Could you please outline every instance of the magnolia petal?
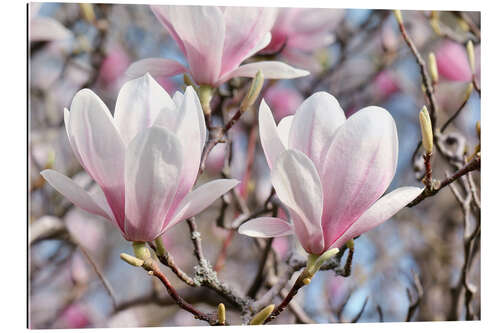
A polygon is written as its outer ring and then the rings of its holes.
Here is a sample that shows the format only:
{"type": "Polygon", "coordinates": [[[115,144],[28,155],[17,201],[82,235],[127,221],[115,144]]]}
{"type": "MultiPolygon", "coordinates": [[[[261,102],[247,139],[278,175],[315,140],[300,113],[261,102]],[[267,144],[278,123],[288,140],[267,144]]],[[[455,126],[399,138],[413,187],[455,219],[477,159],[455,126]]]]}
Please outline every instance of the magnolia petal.
{"type": "Polygon", "coordinates": [[[289,140],[290,132],[294,117],[294,115],[290,115],[285,117],[281,119],[277,127],[278,135],[286,150],[287,149],[289,148],[289,140]]]}
{"type": "Polygon", "coordinates": [[[66,39],[72,37],[71,31],[66,28],[59,22],[51,18],[47,17],[34,17],[29,21],[30,27],[30,36],[29,34],[30,41],[50,41],[61,40],[66,39]]]}
{"type": "Polygon", "coordinates": [[[121,224],[124,219],[124,172],[125,146],[112,117],[106,106],[95,93],[88,89],[83,89],[78,92],[73,99],[70,111],[67,117],[69,140],[83,167],[100,186],[106,195],[107,201],[115,216],[116,220],[121,224]]]}
{"type": "Polygon", "coordinates": [[[221,75],[230,72],[240,65],[242,61],[255,52],[256,47],[261,47],[263,40],[271,29],[276,17],[276,8],[240,7],[226,7],[224,11],[224,18],[226,27],[223,56],[222,60],[221,75]]]}
{"type": "Polygon", "coordinates": [[[398,143],[396,127],[392,116],[384,109],[372,106],[363,109],[351,116],[337,131],[326,154],[320,173],[322,182],[325,203],[322,220],[327,246],[335,240],[371,206],[386,190],[393,178],[396,170],[398,150],[398,143]]]}
{"type": "Polygon", "coordinates": [[[173,216],[173,218],[168,218],[165,222],[165,226],[167,229],[172,227],[176,224],[188,218],[195,216],[205,209],[222,195],[237,185],[240,181],[233,179],[219,179],[207,183],[200,186],[188,194],[179,205],[177,210],[173,216]]]}
{"type": "Polygon", "coordinates": [[[421,188],[408,186],[398,188],[380,198],[366,211],[333,243],[331,247],[335,247],[339,248],[349,240],[362,234],[367,231],[376,227],[389,219],[413,200],[424,190],[421,188]]]}
{"type": "Polygon", "coordinates": [[[250,237],[259,237],[264,238],[285,236],[288,235],[293,234],[293,228],[291,224],[284,220],[279,218],[267,217],[262,217],[249,220],[240,226],[238,230],[239,233],[250,237]]]}
{"type": "Polygon", "coordinates": [[[126,190],[125,207],[127,219],[125,223],[125,232],[127,240],[142,241],[151,241],[163,232],[163,224],[177,189],[178,180],[182,169],[182,147],[177,137],[166,128],[153,126],[139,133],[130,143],[127,149],[125,174],[126,184],[126,190]]]}
{"type": "Polygon", "coordinates": [[[179,117],[175,129],[176,136],[181,139],[182,148],[185,153],[183,157],[183,167],[180,174],[180,178],[172,209],[175,209],[180,202],[186,195],[190,191],[196,180],[198,173],[202,150],[205,142],[206,130],[203,113],[200,102],[196,93],[193,88],[190,86],[186,89],[182,103],[178,110],[179,117]]]}
{"type": "Polygon", "coordinates": [[[270,109],[264,99],[263,99],[260,105],[259,112],[259,133],[261,142],[266,158],[269,168],[272,169],[275,162],[281,154],[285,151],[285,147],[280,139],[279,133],[274,121],[274,119],[270,109]]]}
{"type": "Polygon", "coordinates": [[[147,58],[135,62],[130,65],[125,74],[130,78],[137,78],[142,76],[148,73],[155,77],[165,77],[174,76],[188,71],[186,67],[174,60],[159,58],[147,58]]]}
{"type": "Polygon", "coordinates": [[[295,68],[286,64],[282,62],[276,61],[263,61],[259,62],[256,62],[243,65],[237,68],[233,71],[226,74],[219,80],[219,84],[235,77],[248,77],[252,78],[256,75],[259,70],[261,70],[265,79],[292,79],[309,75],[310,73],[305,70],[295,68]]]}
{"type": "Polygon", "coordinates": [[[335,97],[325,92],[317,92],[305,100],[299,107],[295,115],[293,123],[290,131],[289,142],[290,148],[299,150],[306,154],[315,164],[319,171],[321,162],[325,155],[333,136],[338,128],[345,122],[345,116],[343,111],[335,97]]]}
{"type": "Polygon", "coordinates": [[[175,111],[175,104],[166,91],[153,79],[148,72],[145,75],[133,80],[126,82],[121,89],[116,102],[114,118],[123,140],[126,146],[140,131],[152,126],[161,111],[170,113],[175,111]]]}
{"type": "Polygon", "coordinates": [[[112,219],[102,207],[97,204],[90,194],[78,185],[71,179],[55,170],[47,169],[41,172],[42,177],[53,187],[76,206],[90,213],[95,214],[112,221],[112,219]]]}
{"type": "Polygon", "coordinates": [[[319,176],[317,171],[313,163],[306,155],[299,151],[295,150],[287,150],[279,156],[271,172],[271,180],[279,199],[290,209],[296,234],[305,250],[311,253],[322,253],[324,242],[321,226],[321,213],[323,209],[323,193],[319,176]]]}
{"type": "Polygon", "coordinates": [[[220,74],[224,43],[225,29],[223,14],[219,8],[215,6],[152,6],[153,10],[156,16],[172,35],[186,56],[193,79],[199,84],[214,84],[217,80],[220,74]]]}

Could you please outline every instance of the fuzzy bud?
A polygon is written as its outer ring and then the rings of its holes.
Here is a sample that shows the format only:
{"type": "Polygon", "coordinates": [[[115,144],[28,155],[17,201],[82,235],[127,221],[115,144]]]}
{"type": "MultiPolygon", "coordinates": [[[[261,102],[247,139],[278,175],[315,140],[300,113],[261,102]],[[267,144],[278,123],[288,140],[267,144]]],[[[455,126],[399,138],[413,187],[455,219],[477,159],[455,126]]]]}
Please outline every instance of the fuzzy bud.
{"type": "Polygon", "coordinates": [[[140,259],[145,261],[151,258],[151,254],[148,248],[147,247],[145,242],[135,242],[134,240],[133,245],[134,253],[136,257],[140,259]]]}
{"type": "Polygon", "coordinates": [[[475,59],[474,46],[471,40],[469,40],[466,45],[467,52],[469,63],[469,64],[471,71],[472,74],[475,74],[475,59]]]}
{"type": "Polygon", "coordinates": [[[249,325],[260,325],[264,323],[267,318],[271,315],[274,310],[275,306],[276,305],[272,304],[266,307],[254,316],[254,318],[250,321],[249,325]]]}
{"type": "Polygon", "coordinates": [[[398,23],[398,24],[402,25],[403,24],[403,20],[401,11],[399,10],[394,10],[394,15],[398,23]]]}
{"type": "Polygon", "coordinates": [[[93,7],[94,6],[90,3],[80,3],[79,5],[82,12],[82,15],[86,21],[90,23],[94,23],[96,19],[93,7]]]}
{"type": "Polygon", "coordinates": [[[218,316],[218,324],[220,324],[224,325],[226,320],[226,314],[225,307],[223,303],[220,303],[218,306],[217,314],[218,316]]]}
{"type": "Polygon", "coordinates": [[[439,77],[437,63],[435,55],[433,52],[431,52],[428,57],[430,74],[431,74],[432,83],[435,84],[437,84],[439,77]]]}
{"type": "Polygon", "coordinates": [[[419,114],[419,118],[421,130],[422,138],[422,143],[426,152],[426,153],[431,154],[433,150],[433,137],[432,126],[429,114],[427,109],[424,105],[419,114]]]}
{"type": "Polygon", "coordinates": [[[240,107],[242,110],[246,110],[253,105],[256,100],[258,97],[262,88],[264,80],[264,78],[263,74],[261,70],[259,70],[252,81],[251,87],[250,88],[242,102],[240,107]]]}
{"type": "Polygon", "coordinates": [[[120,256],[121,259],[127,263],[133,266],[140,267],[144,264],[144,260],[142,260],[140,259],[125,253],[121,253],[120,256]]]}

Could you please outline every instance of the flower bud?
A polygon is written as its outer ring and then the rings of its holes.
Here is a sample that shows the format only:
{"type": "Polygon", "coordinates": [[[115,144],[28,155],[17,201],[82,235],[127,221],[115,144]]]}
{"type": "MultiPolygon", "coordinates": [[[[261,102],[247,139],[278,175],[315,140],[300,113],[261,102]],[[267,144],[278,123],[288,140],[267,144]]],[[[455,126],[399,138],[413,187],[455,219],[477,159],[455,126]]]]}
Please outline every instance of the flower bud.
{"type": "Polygon", "coordinates": [[[334,256],[339,252],[339,248],[333,248],[318,256],[313,254],[309,254],[308,261],[306,267],[307,277],[311,278],[321,267],[325,262],[334,256]]]}
{"type": "Polygon", "coordinates": [[[427,109],[425,105],[423,107],[419,114],[420,128],[421,126],[422,142],[424,148],[428,154],[431,154],[433,149],[433,135],[431,122],[429,114],[427,109]]]}
{"type": "Polygon", "coordinates": [[[96,19],[93,7],[94,6],[90,3],[81,3],[79,4],[81,11],[82,9],[82,14],[84,18],[87,22],[91,23],[95,22],[95,18],[96,19]]]}
{"type": "Polygon", "coordinates": [[[467,89],[465,93],[465,101],[467,101],[469,99],[472,92],[474,88],[473,83],[469,83],[467,87],[467,89]]]}
{"type": "Polygon", "coordinates": [[[432,11],[431,13],[430,20],[430,24],[432,28],[437,35],[441,35],[441,30],[439,24],[439,11],[432,11]]]}
{"type": "Polygon", "coordinates": [[[402,15],[400,10],[394,10],[394,15],[398,23],[398,24],[402,25],[403,24],[403,20],[402,15]]]}
{"type": "Polygon", "coordinates": [[[271,304],[266,307],[254,316],[254,318],[250,321],[249,325],[260,325],[264,323],[265,321],[271,314],[274,310],[275,305],[273,304],[271,304]]]}
{"type": "Polygon", "coordinates": [[[140,267],[144,264],[144,260],[142,260],[140,259],[125,253],[121,253],[120,256],[121,259],[127,263],[133,266],[140,267]]]}
{"type": "Polygon", "coordinates": [[[475,59],[474,46],[471,40],[469,40],[466,45],[469,63],[469,64],[471,71],[472,74],[475,74],[475,59]]]}
{"type": "Polygon", "coordinates": [[[428,57],[429,63],[429,68],[431,76],[432,82],[433,84],[437,84],[439,77],[437,64],[435,54],[432,52],[430,52],[428,57]]]}
{"type": "Polygon", "coordinates": [[[353,250],[354,248],[354,241],[355,240],[351,239],[350,240],[346,242],[346,245],[348,249],[353,250]]]}
{"type": "Polygon", "coordinates": [[[224,325],[226,320],[226,316],[225,307],[223,303],[220,303],[218,306],[218,312],[217,310],[218,318],[218,323],[224,325]]]}
{"type": "Polygon", "coordinates": [[[264,80],[264,78],[263,74],[261,70],[259,70],[252,81],[251,87],[250,88],[242,102],[240,107],[242,110],[246,110],[251,106],[252,106],[258,97],[262,88],[264,80]]]}
{"type": "Polygon", "coordinates": [[[213,88],[209,86],[205,85],[201,85],[198,90],[200,102],[205,116],[210,115],[211,111],[210,104],[213,94],[213,88]]]}

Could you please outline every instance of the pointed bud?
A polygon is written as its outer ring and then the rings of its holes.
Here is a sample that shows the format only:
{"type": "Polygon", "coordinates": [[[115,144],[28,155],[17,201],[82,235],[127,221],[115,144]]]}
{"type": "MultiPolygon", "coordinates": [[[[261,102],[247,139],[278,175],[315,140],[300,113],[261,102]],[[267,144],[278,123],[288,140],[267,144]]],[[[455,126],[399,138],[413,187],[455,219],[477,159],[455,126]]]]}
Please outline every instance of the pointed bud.
{"type": "Polygon", "coordinates": [[[135,257],[125,253],[121,253],[120,256],[121,259],[127,263],[133,266],[140,267],[144,264],[144,261],[135,257]]]}
{"type": "Polygon", "coordinates": [[[226,316],[225,307],[223,303],[220,303],[218,306],[218,312],[217,310],[218,318],[218,323],[224,325],[226,320],[226,316]]]}
{"type": "Polygon", "coordinates": [[[464,31],[467,32],[470,30],[469,26],[467,22],[461,18],[457,21],[459,27],[464,31]]]}
{"type": "Polygon", "coordinates": [[[432,82],[433,84],[437,84],[439,77],[437,64],[435,54],[432,52],[430,52],[428,57],[429,63],[429,68],[431,76],[432,82]]]}
{"type": "Polygon", "coordinates": [[[305,271],[307,275],[305,276],[312,278],[314,275],[321,267],[325,262],[334,256],[339,252],[339,248],[332,248],[319,256],[313,254],[309,254],[307,263],[305,271]]]}
{"type": "Polygon", "coordinates": [[[264,80],[264,78],[263,74],[261,70],[259,70],[253,80],[250,88],[242,102],[240,108],[245,111],[246,110],[251,106],[252,106],[258,97],[262,88],[264,80]]]}
{"type": "Polygon", "coordinates": [[[402,25],[403,24],[403,20],[401,11],[399,10],[394,10],[394,15],[398,23],[398,24],[402,25]]]}
{"type": "Polygon", "coordinates": [[[346,245],[348,249],[353,250],[354,248],[354,241],[355,240],[351,239],[350,240],[346,242],[346,245]]]}
{"type": "Polygon", "coordinates": [[[274,310],[275,305],[273,304],[271,304],[266,307],[254,316],[254,318],[250,321],[249,325],[260,325],[264,323],[267,318],[271,315],[274,310]]]}
{"type": "Polygon", "coordinates": [[[428,154],[431,154],[433,149],[433,137],[432,126],[429,114],[427,109],[424,105],[422,109],[420,112],[419,116],[422,138],[422,143],[424,147],[424,148],[428,154]]]}
{"type": "Polygon", "coordinates": [[[475,74],[475,59],[474,46],[471,40],[469,40],[466,45],[469,63],[469,64],[471,71],[472,74],[475,74]]]}
{"type": "Polygon", "coordinates": [[[85,20],[90,23],[94,23],[96,18],[95,15],[93,7],[94,6],[90,3],[79,3],[80,9],[82,10],[82,14],[85,20]]]}
{"type": "Polygon", "coordinates": [[[431,13],[430,20],[430,24],[435,33],[440,36],[441,34],[441,30],[439,24],[439,11],[432,11],[431,13]]]}
{"type": "Polygon", "coordinates": [[[138,242],[134,241],[133,244],[134,253],[136,257],[142,260],[146,261],[146,260],[151,258],[151,254],[148,248],[147,247],[145,242],[138,242]]]}
{"type": "Polygon", "coordinates": [[[474,88],[473,83],[469,83],[466,90],[465,95],[465,101],[467,101],[470,97],[474,88]]]}

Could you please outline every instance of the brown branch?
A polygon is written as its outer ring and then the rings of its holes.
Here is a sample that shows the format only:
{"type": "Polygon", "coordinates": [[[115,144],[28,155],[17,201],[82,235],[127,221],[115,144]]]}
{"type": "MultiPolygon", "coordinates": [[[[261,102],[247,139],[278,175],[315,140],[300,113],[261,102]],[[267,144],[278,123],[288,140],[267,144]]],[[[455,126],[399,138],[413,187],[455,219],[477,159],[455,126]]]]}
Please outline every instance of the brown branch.
{"type": "Polygon", "coordinates": [[[409,288],[406,289],[408,298],[410,302],[410,305],[409,305],[407,314],[406,319],[407,322],[411,321],[412,318],[414,314],[418,308],[421,302],[423,295],[423,289],[422,285],[418,276],[414,271],[413,274],[413,285],[415,289],[416,293],[416,298],[413,297],[409,288]]]}
{"type": "Polygon", "coordinates": [[[442,189],[455,181],[459,178],[463,176],[472,171],[480,169],[481,161],[480,156],[476,155],[471,162],[466,165],[460,169],[454,174],[448,177],[441,181],[438,185],[430,187],[426,187],[420,195],[407,205],[408,207],[412,207],[418,204],[425,199],[432,196],[436,194],[442,189]]]}
{"type": "Polygon", "coordinates": [[[432,127],[433,132],[435,133],[436,123],[437,105],[431,80],[427,71],[425,62],[419,52],[414,43],[408,34],[405,27],[402,21],[398,23],[399,29],[404,40],[410,49],[415,58],[420,70],[421,78],[425,88],[425,93],[430,104],[430,116],[432,127]]]}

